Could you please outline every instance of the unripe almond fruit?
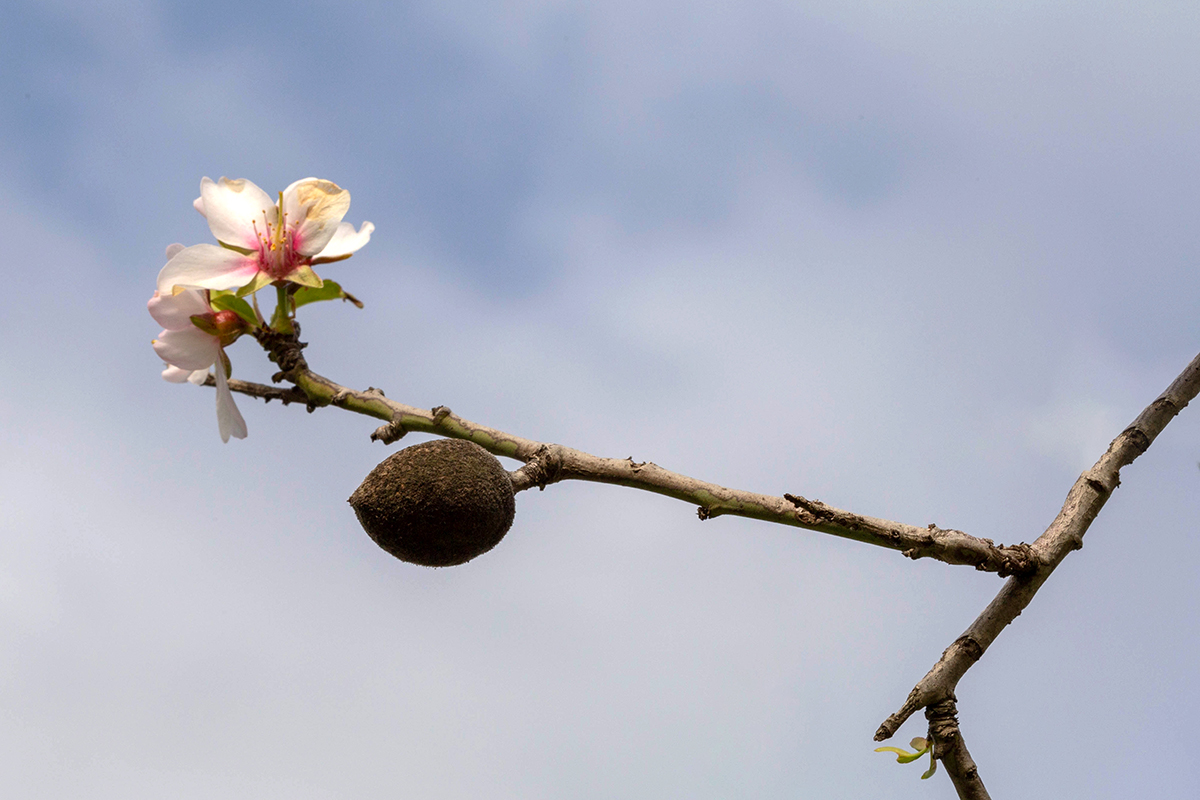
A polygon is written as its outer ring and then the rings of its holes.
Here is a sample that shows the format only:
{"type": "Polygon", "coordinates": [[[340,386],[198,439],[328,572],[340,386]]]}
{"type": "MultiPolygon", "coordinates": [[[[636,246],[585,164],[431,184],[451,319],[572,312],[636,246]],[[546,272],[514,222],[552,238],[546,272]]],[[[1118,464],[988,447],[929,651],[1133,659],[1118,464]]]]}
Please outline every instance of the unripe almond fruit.
{"type": "Polygon", "coordinates": [[[467,562],[493,548],[509,530],[515,515],[514,493],[508,474],[496,458],[475,443],[457,439],[439,439],[408,447],[386,458],[370,473],[349,499],[363,528],[380,547],[406,562],[433,567],[452,566],[467,562]]]}

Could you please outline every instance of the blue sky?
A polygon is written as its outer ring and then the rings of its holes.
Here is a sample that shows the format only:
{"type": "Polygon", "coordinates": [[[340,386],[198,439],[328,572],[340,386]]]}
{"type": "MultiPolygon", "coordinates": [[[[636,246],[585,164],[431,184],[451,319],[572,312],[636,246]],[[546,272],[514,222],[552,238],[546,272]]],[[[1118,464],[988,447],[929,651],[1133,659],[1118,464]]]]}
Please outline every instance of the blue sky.
{"type": "MultiPolygon", "coordinates": [[[[211,240],[192,204],[202,176],[246,177],[271,192],[312,174],[351,190],[350,221],[376,223],[371,244],[325,273],[365,300],[364,310],[329,303],[301,311],[311,367],[335,380],[545,441],[642,460],[738,488],[805,495],[873,516],[952,527],[1005,542],[1032,541],[1052,519],[1074,479],[1197,352],[1198,10],[1173,3],[607,3],[9,3],[0,35],[0,225],[8,277],[0,360],[0,751],[19,797],[837,798],[953,796],[949,784],[873,753],[872,732],[1001,586],[997,578],[805,532],[725,517],[701,524],[687,505],[614,487],[571,484],[518,496],[515,527],[497,549],[463,567],[432,571],[392,560],[361,532],[345,499],[389,449],[369,441],[373,420],[241,401],[250,438],[221,445],[209,390],[163,383],[150,341],[159,330],[144,309],[167,245],[211,240]]],[[[1131,469],[1086,540],[958,688],[963,731],[994,797],[1193,796],[1200,781],[1187,737],[1200,706],[1196,683],[1200,422],[1187,409],[1131,469]]],[[[249,340],[230,348],[236,377],[265,380],[271,367],[249,340]]],[[[924,733],[913,720],[896,739],[924,733]]]]}

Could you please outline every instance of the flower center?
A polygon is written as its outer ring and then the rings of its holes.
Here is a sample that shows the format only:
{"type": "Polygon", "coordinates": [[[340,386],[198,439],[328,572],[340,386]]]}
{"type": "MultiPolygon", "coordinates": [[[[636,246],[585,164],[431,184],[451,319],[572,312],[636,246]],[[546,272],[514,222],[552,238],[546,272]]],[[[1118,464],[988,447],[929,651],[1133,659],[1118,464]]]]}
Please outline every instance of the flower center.
{"type": "Polygon", "coordinates": [[[287,216],[283,208],[283,195],[280,191],[273,223],[266,209],[263,213],[263,224],[261,229],[256,220],[252,223],[258,242],[259,269],[275,280],[283,279],[301,264],[301,258],[295,252],[293,243],[294,229],[289,230],[287,216]]]}

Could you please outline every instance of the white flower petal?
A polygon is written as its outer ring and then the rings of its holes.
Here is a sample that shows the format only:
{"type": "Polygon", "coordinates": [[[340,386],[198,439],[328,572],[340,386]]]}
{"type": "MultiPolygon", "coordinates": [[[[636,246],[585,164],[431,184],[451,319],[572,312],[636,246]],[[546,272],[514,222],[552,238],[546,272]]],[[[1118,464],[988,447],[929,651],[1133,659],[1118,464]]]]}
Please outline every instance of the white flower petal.
{"type": "Polygon", "coordinates": [[[313,256],[324,248],[335,234],[350,205],[350,193],[330,181],[307,177],[290,185],[283,193],[283,206],[289,231],[293,231],[294,250],[302,256],[313,256]]]}
{"type": "Polygon", "coordinates": [[[248,256],[216,245],[202,244],[188,247],[177,253],[159,273],[157,286],[158,292],[164,295],[170,294],[175,286],[215,289],[230,289],[242,286],[249,282],[259,270],[257,256],[248,256]]]}
{"type": "Polygon", "coordinates": [[[260,247],[259,234],[266,235],[266,228],[276,223],[277,211],[275,201],[256,185],[246,179],[230,180],[223,177],[217,183],[206,177],[201,182],[201,204],[198,208],[208,219],[210,229],[218,241],[253,251],[260,247]]]}
{"type": "Polygon", "coordinates": [[[375,228],[372,222],[364,222],[357,233],[351,223],[341,221],[334,235],[325,247],[314,258],[314,263],[337,260],[351,255],[368,243],[375,228]]]}
{"type": "Polygon", "coordinates": [[[195,372],[170,365],[164,362],[165,368],[162,373],[164,380],[174,383],[181,383],[190,380],[191,376],[195,372]]]}
{"type": "Polygon", "coordinates": [[[164,330],[153,343],[155,351],[164,362],[186,370],[205,370],[217,360],[219,349],[219,341],[216,337],[206,333],[193,325],[189,329],[177,330],[164,330]]]}
{"type": "Polygon", "coordinates": [[[175,294],[163,294],[156,291],[154,296],[148,301],[148,309],[153,318],[167,330],[179,330],[194,327],[190,318],[194,315],[211,313],[212,310],[202,290],[188,289],[175,294]]]}
{"type": "Polygon", "coordinates": [[[224,369],[218,364],[216,371],[216,403],[219,432],[223,442],[227,443],[230,437],[245,439],[248,433],[246,424],[235,403],[225,375],[224,369]]]}
{"type": "Polygon", "coordinates": [[[187,378],[188,382],[198,386],[203,385],[207,379],[210,373],[208,369],[194,370],[187,378]]]}
{"type": "Polygon", "coordinates": [[[184,244],[178,243],[170,244],[166,249],[165,254],[168,261],[171,259],[185,248],[184,244]]]}
{"type": "Polygon", "coordinates": [[[203,216],[207,217],[204,205],[203,198],[202,196],[196,198],[193,202],[193,207],[203,216]]]}

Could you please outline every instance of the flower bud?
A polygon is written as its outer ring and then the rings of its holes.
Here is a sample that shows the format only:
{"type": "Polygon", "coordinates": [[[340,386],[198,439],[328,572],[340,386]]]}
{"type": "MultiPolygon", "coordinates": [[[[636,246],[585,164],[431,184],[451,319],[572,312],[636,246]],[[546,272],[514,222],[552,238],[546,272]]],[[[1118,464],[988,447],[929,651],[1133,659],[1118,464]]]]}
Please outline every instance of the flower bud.
{"type": "Polygon", "coordinates": [[[249,330],[249,325],[236,312],[229,310],[223,310],[204,314],[191,315],[190,319],[195,326],[210,335],[218,338],[220,347],[229,346],[234,342],[244,333],[249,330]]]}

